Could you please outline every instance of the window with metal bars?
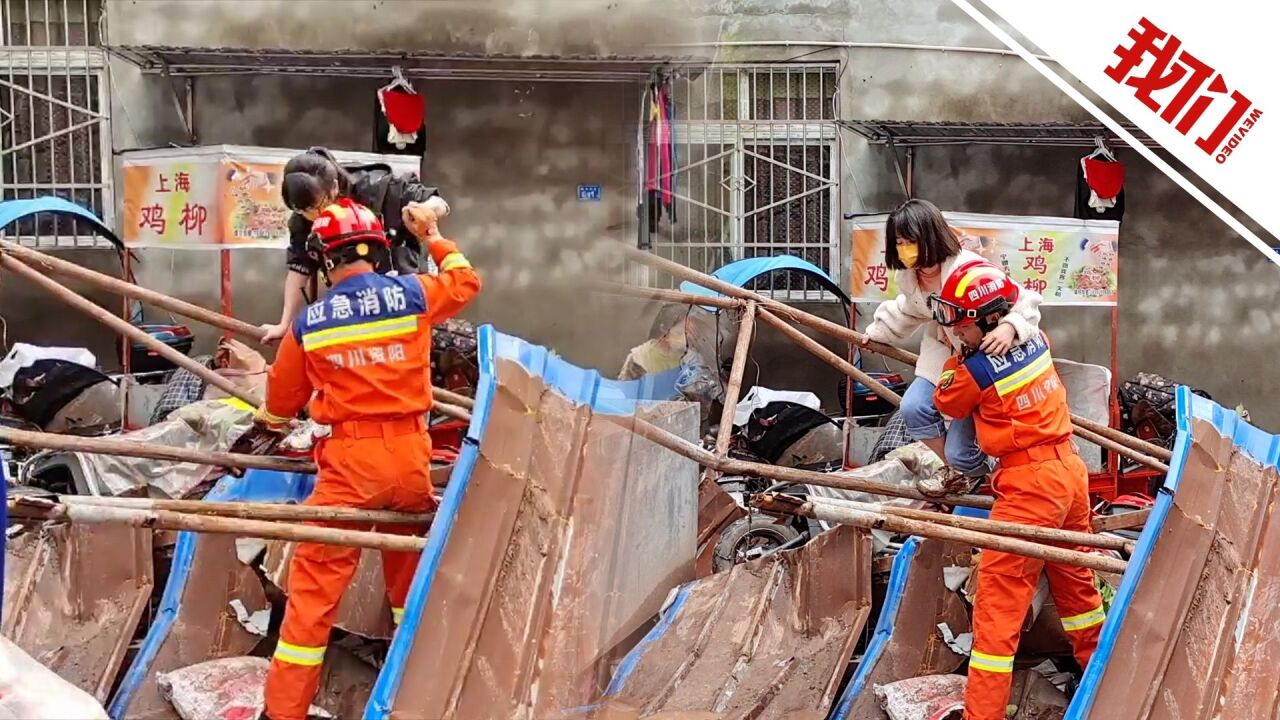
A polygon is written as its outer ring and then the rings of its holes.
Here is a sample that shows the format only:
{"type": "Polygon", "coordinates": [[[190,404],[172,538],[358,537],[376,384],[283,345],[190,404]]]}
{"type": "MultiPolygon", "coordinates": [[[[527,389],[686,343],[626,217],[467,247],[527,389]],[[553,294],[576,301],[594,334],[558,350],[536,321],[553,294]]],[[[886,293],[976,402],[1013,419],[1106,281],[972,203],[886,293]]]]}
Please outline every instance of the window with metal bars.
{"type": "MultiPolygon", "coordinates": [[[[838,280],[839,265],[839,139],[836,126],[838,66],[834,64],[784,63],[780,64],[722,65],[683,68],[673,88],[675,163],[671,172],[674,223],[664,218],[652,232],[652,250],[658,254],[703,271],[711,271],[727,263],[746,258],[787,254],[806,259],[838,280]]],[[[755,281],[753,289],[788,301],[833,299],[803,274],[778,272],[755,281]]]]}
{"type": "MultiPolygon", "coordinates": [[[[0,0],[0,199],[13,200],[55,195],[87,208],[111,224],[113,200],[111,190],[112,163],[106,64],[100,43],[101,0],[0,0]]],[[[48,247],[99,247],[106,243],[81,222],[53,215],[35,215],[0,230],[0,235],[29,245],[48,247]]]]}

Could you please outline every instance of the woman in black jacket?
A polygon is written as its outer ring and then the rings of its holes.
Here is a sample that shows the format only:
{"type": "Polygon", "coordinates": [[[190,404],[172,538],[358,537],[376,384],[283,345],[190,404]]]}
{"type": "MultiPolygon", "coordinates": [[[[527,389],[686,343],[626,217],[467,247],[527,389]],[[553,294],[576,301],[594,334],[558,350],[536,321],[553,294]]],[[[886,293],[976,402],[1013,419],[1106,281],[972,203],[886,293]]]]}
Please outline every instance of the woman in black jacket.
{"type": "Polygon", "coordinates": [[[415,173],[396,175],[387,164],[342,165],[325,148],[313,148],[294,157],[285,165],[282,192],[284,203],[293,212],[288,223],[290,238],[286,259],[288,272],[285,280],[283,308],[279,324],[264,324],[264,342],[273,343],[279,340],[306,303],[306,291],[319,269],[319,260],[308,252],[307,244],[312,222],[323,209],[340,197],[347,197],[372,209],[380,218],[392,243],[391,255],[386,262],[377,268],[379,272],[417,273],[427,270],[419,242],[403,228],[402,211],[411,202],[425,203],[441,217],[449,213],[449,207],[436,188],[422,184],[415,173]]]}

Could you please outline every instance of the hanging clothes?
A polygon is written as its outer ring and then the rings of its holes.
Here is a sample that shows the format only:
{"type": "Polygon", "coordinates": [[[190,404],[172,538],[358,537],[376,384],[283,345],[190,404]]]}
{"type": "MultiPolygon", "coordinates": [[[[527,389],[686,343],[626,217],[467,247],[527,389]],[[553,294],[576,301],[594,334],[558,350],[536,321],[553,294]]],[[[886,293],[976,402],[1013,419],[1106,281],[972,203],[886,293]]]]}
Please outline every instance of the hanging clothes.
{"type": "Polygon", "coordinates": [[[1099,139],[1095,151],[1089,155],[1081,158],[1077,175],[1075,217],[1083,219],[1094,219],[1121,220],[1124,212],[1124,167],[1099,139]]]}
{"type": "Polygon", "coordinates": [[[674,108],[671,101],[670,78],[663,77],[652,80],[648,92],[648,125],[646,133],[646,176],[645,189],[648,197],[649,213],[649,228],[650,234],[657,228],[665,211],[671,222],[676,222],[674,202],[675,157],[673,128],[674,108]]]}

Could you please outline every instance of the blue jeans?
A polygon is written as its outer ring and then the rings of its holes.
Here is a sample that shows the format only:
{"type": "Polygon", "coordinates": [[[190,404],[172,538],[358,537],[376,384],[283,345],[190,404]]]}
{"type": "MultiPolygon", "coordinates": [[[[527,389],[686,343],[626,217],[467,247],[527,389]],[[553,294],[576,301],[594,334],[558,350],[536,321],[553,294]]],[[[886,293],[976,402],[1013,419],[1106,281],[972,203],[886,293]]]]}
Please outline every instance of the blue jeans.
{"type": "Polygon", "coordinates": [[[927,380],[916,377],[904,393],[900,409],[909,436],[915,441],[935,439],[945,436],[945,461],[948,466],[964,475],[975,477],[987,474],[991,469],[990,461],[977,445],[975,424],[972,417],[955,420],[947,427],[943,417],[933,403],[935,385],[927,380]]]}

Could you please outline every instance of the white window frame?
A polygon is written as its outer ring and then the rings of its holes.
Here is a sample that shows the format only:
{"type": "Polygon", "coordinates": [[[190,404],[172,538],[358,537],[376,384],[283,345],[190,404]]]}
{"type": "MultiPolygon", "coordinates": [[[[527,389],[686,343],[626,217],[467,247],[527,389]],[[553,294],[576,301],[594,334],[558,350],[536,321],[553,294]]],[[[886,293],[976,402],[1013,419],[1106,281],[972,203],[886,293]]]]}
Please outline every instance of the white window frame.
{"type": "MultiPolygon", "coordinates": [[[[94,46],[17,46],[0,44],[0,92],[22,93],[44,102],[67,108],[88,119],[76,120],[68,127],[36,138],[15,148],[0,148],[0,187],[20,189],[46,195],[59,190],[85,190],[98,191],[102,205],[94,210],[108,227],[115,228],[114,163],[112,152],[110,74],[104,49],[94,46]],[[13,165],[9,155],[33,144],[48,143],[75,130],[91,127],[99,124],[94,163],[99,172],[100,182],[12,183],[9,178],[13,165]],[[97,111],[34,91],[16,82],[18,76],[37,77],[42,74],[55,83],[59,77],[87,78],[87,82],[96,82],[97,111]]],[[[29,246],[43,248],[111,248],[110,242],[96,235],[61,235],[49,237],[11,234],[12,230],[0,229],[0,237],[29,246]]],[[[5,34],[0,40],[6,39],[8,31],[0,3],[0,26],[5,34]]],[[[0,118],[0,123],[12,122],[12,118],[0,118]]],[[[55,159],[60,163],[65,159],[60,156],[55,159]]]]}

